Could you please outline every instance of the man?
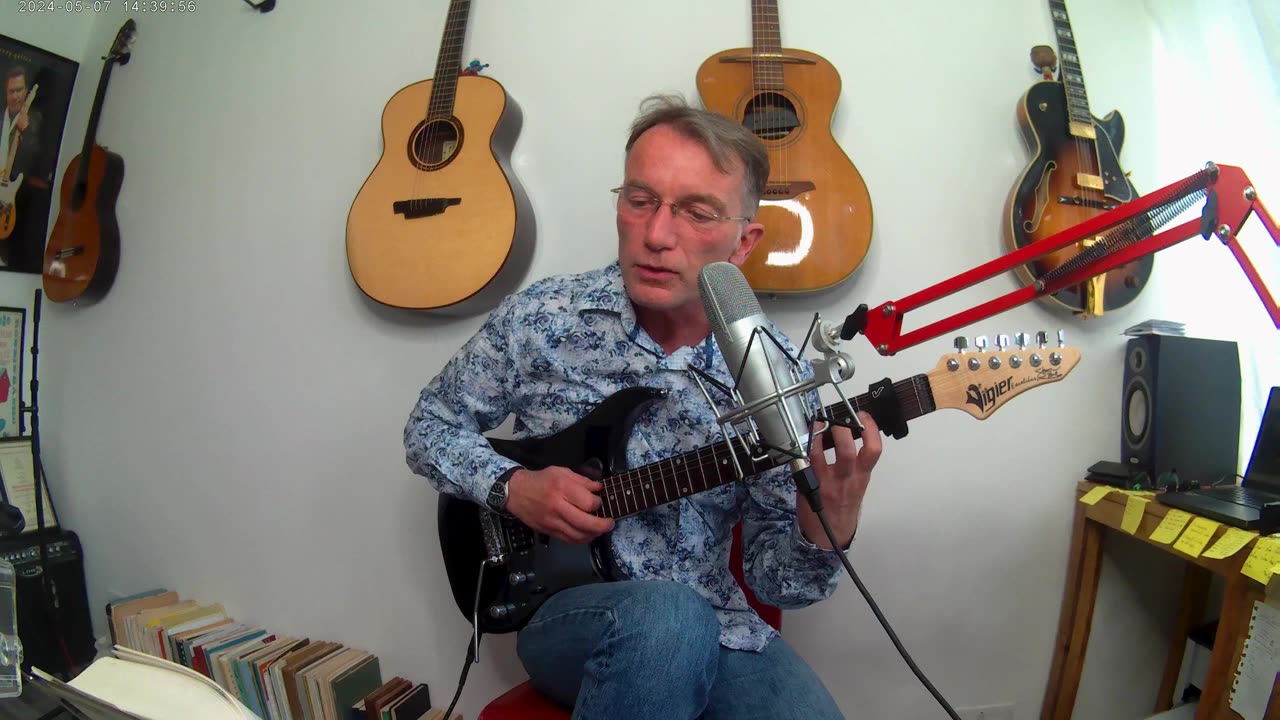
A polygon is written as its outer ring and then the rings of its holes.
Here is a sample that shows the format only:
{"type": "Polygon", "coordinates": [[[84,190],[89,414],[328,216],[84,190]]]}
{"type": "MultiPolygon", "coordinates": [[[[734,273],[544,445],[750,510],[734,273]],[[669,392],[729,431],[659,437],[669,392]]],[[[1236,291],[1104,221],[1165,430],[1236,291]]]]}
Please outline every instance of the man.
{"type": "MultiPolygon", "coordinates": [[[[617,194],[618,261],[601,270],[543,280],[502,302],[479,331],[422,392],[404,430],[408,464],[437,488],[511,514],[535,530],[578,544],[610,531],[613,557],[629,580],[570,588],[550,597],[518,636],[518,653],[534,685],[585,720],[643,718],[679,720],[756,717],[821,719],[843,717],[816,674],[749,606],[727,566],[733,526],[742,521],[745,578],[761,601],[785,608],[803,607],[831,595],[843,569],[815,515],[797,497],[786,469],[779,469],[614,521],[597,515],[603,485],[566,467],[529,471],[494,453],[481,434],[514,413],[517,437],[549,435],[571,424],[616,390],[641,385],[667,389],[669,394],[637,418],[626,451],[630,467],[657,461],[721,440],[715,417],[689,373],[694,367],[732,385],[701,302],[696,280],[704,265],[722,260],[741,265],[762,237],[763,225],[752,221],[768,175],[768,152],[746,128],[722,116],[688,107],[674,98],[653,98],[653,105],[636,120],[626,147],[625,176],[617,194]]],[[[867,415],[860,450],[846,428],[832,430],[835,463],[827,464],[821,438],[814,441],[810,457],[819,478],[825,511],[839,541],[847,547],[856,528],[860,504],[882,447],[874,421],[867,415]]]]}
{"type": "MultiPolygon", "coordinates": [[[[40,269],[44,237],[36,239],[28,237],[47,225],[47,220],[41,222],[31,214],[38,211],[40,204],[32,201],[36,194],[47,195],[49,185],[43,173],[40,143],[40,113],[24,110],[29,94],[28,74],[24,66],[18,65],[10,68],[5,74],[5,109],[0,115],[0,170],[6,174],[0,181],[8,183],[23,175],[23,181],[13,198],[14,208],[0,208],[14,211],[16,224],[8,238],[0,241],[0,264],[17,270],[28,271],[40,269]],[[11,165],[7,165],[10,151],[17,142],[14,159],[11,165]]],[[[9,198],[8,193],[0,193],[0,201],[9,198]]]]}

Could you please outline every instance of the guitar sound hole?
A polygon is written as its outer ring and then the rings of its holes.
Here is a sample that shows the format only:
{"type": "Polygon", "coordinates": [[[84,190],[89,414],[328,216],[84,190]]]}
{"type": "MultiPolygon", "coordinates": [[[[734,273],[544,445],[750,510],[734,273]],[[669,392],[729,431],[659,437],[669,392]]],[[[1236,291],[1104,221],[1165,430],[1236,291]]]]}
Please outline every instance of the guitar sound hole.
{"type": "Polygon", "coordinates": [[[794,104],[782,94],[769,92],[757,95],[749,101],[744,111],[743,124],[759,137],[765,140],[778,140],[786,137],[801,124],[794,104]]]}
{"type": "Polygon", "coordinates": [[[436,170],[445,166],[455,158],[462,144],[463,134],[462,127],[451,118],[424,121],[416,127],[409,140],[408,152],[411,160],[420,170],[436,170]]]}

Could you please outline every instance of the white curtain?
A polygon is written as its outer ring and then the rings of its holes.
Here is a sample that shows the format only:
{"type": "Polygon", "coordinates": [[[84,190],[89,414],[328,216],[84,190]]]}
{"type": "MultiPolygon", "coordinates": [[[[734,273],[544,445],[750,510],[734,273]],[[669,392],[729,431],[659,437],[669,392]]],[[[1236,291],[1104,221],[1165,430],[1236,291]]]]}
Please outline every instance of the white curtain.
{"type": "MultiPolygon", "coordinates": [[[[1280,3],[1275,0],[1143,0],[1155,31],[1152,76],[1155,82],[1156,175],[1161,186],[1190,174],[1209,160],[1244,168],[1273,217],[1280,218],[1280,3]]],[[[1247,463],[1269,387],[1280,383],[1280,336],[1227,249],[1215,242],[1193,239],[1160,254],[1157,274],[1166,273],[1162,303],[1188,323],[1188,334],[1232,339],[1240,343],[1242,364],[1241,469],[1247,463]]],[[[1280,251],[1254,217],[1241,233],[1241,241],[1274,295],[1280,294],[1280,251]]]]}

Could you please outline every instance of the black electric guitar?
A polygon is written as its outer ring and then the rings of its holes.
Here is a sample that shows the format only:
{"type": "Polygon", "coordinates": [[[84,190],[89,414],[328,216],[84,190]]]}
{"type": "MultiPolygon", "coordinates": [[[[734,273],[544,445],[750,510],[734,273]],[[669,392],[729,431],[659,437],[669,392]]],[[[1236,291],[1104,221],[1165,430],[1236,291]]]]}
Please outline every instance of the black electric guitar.
{"type": "MultiPolygon", "coordinates": [[[[483,634],[519,631],[547,599],[561,590],[581,585],[618,579],[608,533],[587,544],[569,544],[536,532],[516,520],[502,516],[472,502],[441,494],[438,509],[440,542],[451,589],[460,610],[483,634]]],[[[595,458],[604,469],[601,516],[619,519],[738,480],[734,457],[747,477],[772,468],[771,460],[753,460],[766,454],[721,442],[638,468],[623,468],[632,422],[647,404],[661,400],[661,391],[643,386],[616,392],[573,425],[549,436],[518,441],[489,439],[494,450],[530,469],[560,466],[576,469],[595,458]]],[[[1079,349],[1068,347],[1045,348],[1043,338],[1039,347],[1008,348],[1004,341],[996,352],[951,353],[943,357],[933,371],[891,384],[886,378],[869,392],[849,400],[855,411],[868,410],[885,433],[900,437],[906,435],[906,422],[942,408],[961,409],[981,421],[1021,393],[1063,379],[1081,359],[1079,349]]],[[[850,421],[849,410],[841,402],[824,409],[836,421],[850,421]]]]}
{"type": "MultiPolygon", "coordinates": [[[[1099,119],[1091,114],[1080,57],[1064,0],[1048,0],[1059,49],[1060,80],[1043,80],[1030,87],[1017,107],[1017,117],[1026,144],[1036,152],[1010,191],[1005,208],[1005,239],[1011,251],[1053,235],[1139,196],[1119,162],[1125,131],[1123,118],[1116,110],[1099,119]]],[[[1127,305],[1146,287],[1154,265],[1151,254],[1080,284],[1043,297],[1043,301],[1090,318],[1127,305]]],[[[1029,283],[1058,268],[1094,241],[1096,237],[1063,248],[1016,269],[1023,282],[1029,283]]],[[[1040,66],[1037,53],[1033,50],[1033,62],[1040,66]]],[[[1052,57],[1052,51],[1046,47],[1042,50],[1052,57]]]]}

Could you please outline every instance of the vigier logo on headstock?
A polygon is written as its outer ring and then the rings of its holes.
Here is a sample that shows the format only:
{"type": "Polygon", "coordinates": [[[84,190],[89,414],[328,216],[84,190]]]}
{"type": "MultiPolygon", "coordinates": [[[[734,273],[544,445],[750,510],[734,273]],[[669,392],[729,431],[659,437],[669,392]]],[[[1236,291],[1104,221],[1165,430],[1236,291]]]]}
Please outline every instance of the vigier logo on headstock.
{"type": "Polygon", "coordinates": [[[1007,378],[997,383],[984,387],[976,383],[968,385],[966,402],[978,407],[981,412],[986,412],[989,408],[993,408],[997,400],[1013,388],[1013,378],[1007,378]]]}

